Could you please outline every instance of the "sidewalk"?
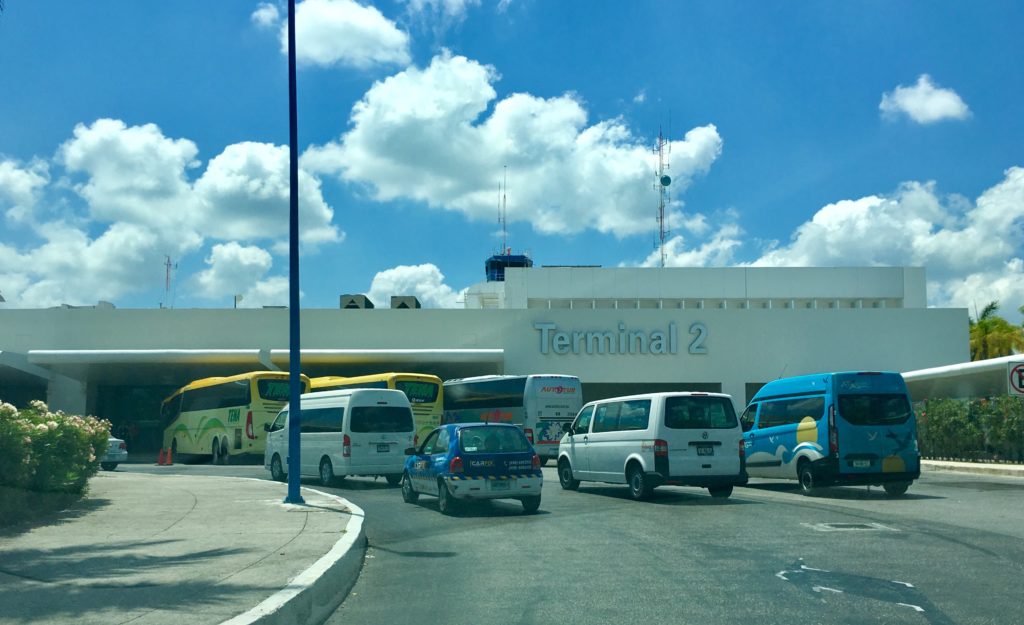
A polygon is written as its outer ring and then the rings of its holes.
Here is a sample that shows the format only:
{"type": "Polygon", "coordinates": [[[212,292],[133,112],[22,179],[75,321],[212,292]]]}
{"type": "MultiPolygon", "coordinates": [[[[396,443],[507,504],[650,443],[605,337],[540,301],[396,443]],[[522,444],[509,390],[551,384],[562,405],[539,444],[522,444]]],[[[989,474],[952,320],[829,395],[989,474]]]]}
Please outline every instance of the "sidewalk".
{"type": "Polygon", "coordinates": [[[285,484],[242,478],[159,475],[105,471],[90,480],[90,495],[53,523],[25,531],[14,527],[0,534],[0,624],[46,623],[162,625],[213,625],[231,620],[232,625],[322,622],[337,606],[357,579],[365,548],[362,510],[343,499],[303,488],[306,506],[284,505],[285,484]]]}
{"type": "Polygon", "coordinates": [[[922,470],[966,472],[967,473],[1020,477],[1024,477],[1024,465],[1006,464],[991,464],[968,462],[921,460],[922,470]]]}

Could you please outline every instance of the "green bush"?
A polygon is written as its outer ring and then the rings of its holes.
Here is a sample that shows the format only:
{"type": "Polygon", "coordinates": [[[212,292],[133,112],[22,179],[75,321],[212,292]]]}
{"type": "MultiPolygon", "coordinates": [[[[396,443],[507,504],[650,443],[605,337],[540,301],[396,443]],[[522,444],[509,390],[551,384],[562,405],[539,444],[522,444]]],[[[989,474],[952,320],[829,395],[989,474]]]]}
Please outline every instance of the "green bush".
{"type": "Polygon", "coordinates": [[[920,446],[922,455],[934,458],[950,458],[972,460],[1024,461],[1024,400],[1016,397],[1002,397],[968,400],[952,399],[939,399],[922,402],[917,408],[920,446]]]}
{"type": "Polygon", "coordinates": [[[60,411],[51,412],[43,402],[33,401],[28,409],[18,411],[13,405],[0,402],[0,485],[39,491],[83,492],[89,478],[98,472],[100,458],[106,453],[111,423],[96,418],[68,415],[60,411]]]}

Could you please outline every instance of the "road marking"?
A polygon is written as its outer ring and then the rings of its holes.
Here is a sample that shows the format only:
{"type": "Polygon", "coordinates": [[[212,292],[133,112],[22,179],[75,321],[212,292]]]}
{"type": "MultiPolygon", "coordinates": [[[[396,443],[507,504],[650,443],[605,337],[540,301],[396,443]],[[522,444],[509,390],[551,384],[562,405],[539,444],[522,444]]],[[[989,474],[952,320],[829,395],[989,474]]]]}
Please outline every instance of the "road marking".
{"type": "Polygon", "coordinates": [[[853,531],[883,531],[898,532],[901,530],[878,523],[802,523],[800,524],[815,531],[826,532],[853,531]]]}

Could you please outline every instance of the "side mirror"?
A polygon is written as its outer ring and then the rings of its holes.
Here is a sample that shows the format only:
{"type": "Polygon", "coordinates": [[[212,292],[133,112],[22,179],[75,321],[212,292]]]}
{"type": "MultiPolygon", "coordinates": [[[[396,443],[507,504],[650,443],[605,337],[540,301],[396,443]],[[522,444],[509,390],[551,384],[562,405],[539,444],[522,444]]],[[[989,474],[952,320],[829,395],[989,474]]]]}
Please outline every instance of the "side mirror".
{"type": "Polygon", "coordinates": [[[269,423],[264,423],[263,428],[265,432],[270,432],[271,430],[272,424],[268,422],[269,423]]]}
{"type": "Polygon", "coordinates": [[[568,434],[572,434],[573,432],[572,424],[567,422],[562,424],[562,432],[568,434]]]}
{"type": "Polygon", "coordinates": [[[404,454],[407,455],[416,455],[418,450],[414,447],[409,447],[404,450],[404,454]]]}

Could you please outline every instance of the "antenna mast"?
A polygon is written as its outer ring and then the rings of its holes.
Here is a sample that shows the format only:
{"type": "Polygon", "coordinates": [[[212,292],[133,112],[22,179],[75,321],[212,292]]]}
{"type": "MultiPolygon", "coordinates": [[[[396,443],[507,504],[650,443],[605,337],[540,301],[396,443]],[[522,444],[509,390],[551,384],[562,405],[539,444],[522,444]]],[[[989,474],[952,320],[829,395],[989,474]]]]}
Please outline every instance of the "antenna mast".
{"type": "Polygon", "coordinates": [[[172,262],[171,257],[165,254],[165,296],[164,300],[168,305],[169,308],[173,308],[173,297],[171,292],[172,282],[172,274],[173,270],[177,269],[177,263],[172,262]]]}
{"type": "Polygon", "coordinates": [[[499,184],[500,201],[499,216],[499,221],[502,227],[502,241],[500,254],[508,254],[507,241],[508,236],[507,229],[507,165],[504,166],[503,183],[499,184]]]}
{"type": "Polygon", "coordinates": [[[671,178],[667,173],[670,167],[668,160],[671,150],[671,142],[664,137],[660,127],[654,152],[657,156],[657,168],[655,172],[655,187],[659,193],[659,200],[657,212],[658,232],[658,244],[660,255],[660,267],[665,267],[665,245],[669,232],[665,211],[666,204],[670,203],[669,185],[671,184],[671,178]]]}

